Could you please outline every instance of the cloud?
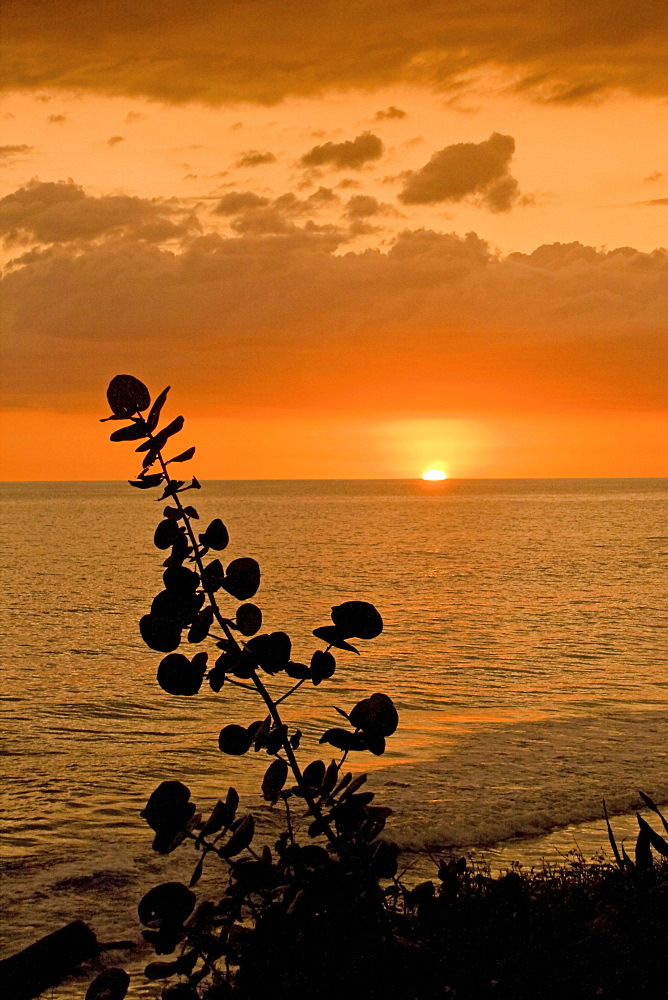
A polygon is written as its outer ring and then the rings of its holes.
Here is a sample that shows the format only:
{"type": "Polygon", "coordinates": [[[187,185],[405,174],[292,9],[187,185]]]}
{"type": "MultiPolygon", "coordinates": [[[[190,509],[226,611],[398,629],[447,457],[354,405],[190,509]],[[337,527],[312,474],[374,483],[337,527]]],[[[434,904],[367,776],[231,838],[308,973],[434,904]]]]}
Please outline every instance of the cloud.
{"type": "Polygon", "coordinates": [[[61,124],[67,122],[67,116],[64,114],[52,114],[47,117],[47,123],[54,124],[61,124]]]}
{"type": "Polygon", "coordinates": [[[644,182],[649,183],[665,180],[665,175],[661,172],[657,170],[653,172],[649,175],[644,178],[644,182]]]}
{"type": "Polygon", "coordinates": [[[657,198],[659,199],[654,199],[638,202],[636,204],[647,206],[668,206],[668,198],[657,198]]]}
{"type": "Polygon", "coordinates": [[[374,119],[375,121],[379,121],[395,119],[403,119],[408,117],[407,113],[393,105],[384,110],[380,110],[375,114],[374,119]]]}
{"type": "Polygon", "coordinates": [[[242,154],[237,163],[237,167],[253,167],[276,162],[276,157],[271,151],[263,152],[255,150],[251,150],[242,154]]]}
{"type": "Polygon", "coordinates": [[[5,0],[3,16],[4,88],[61,89],[147,97],[173,102],[197,100],[212,104],[247,100],[270,104],[290,95],[316,95],[327,89],[376,88],[401,82],[446,90],[466,77],[491,68],[504,70],[520,89],[545,99],[572,101],[621,88],[640,94],[668,94],[668,63],[665,58],[668,17],[665,0],[645,0],[631,5],[627,0],[539,0],[500,6],[497,0],[481,0],[474,5],[447,0],[426,0],[420,4],[381,0],[358,0],[352,5],[333,0],[276,4],[276,0],[258,0],[233,7],[218,0],[204,0],[188,5],[179,0],[165,0],[160,4],[136,2],[129,17],[126,5],[100,0],[53,0],[38,7],[23,0],[5,0]]]}
{"type": "Polygon", "coordinates": [[[233,215],[245,210],[267,206],[270,200],[255,193],[248,191],[243,192],[235,191],[230,191],[223,196],[214,209],[215,214],[228,215],[233,215]]]}
{"type": "Polygon", "coordinates": [[[124,123],[129,125],[132,124],[136,124],[147,119],[149,117],[145,114],[140,112],[131,111],[126,115],[124,119],[124,123]]]}
{"type": "Polygon", "coordinates": [[[365,195],[353,195],[346,204],[346,214],[351,218],[364,218],[376,215],[383,211],[383,207],[379,201],[373,196],[365,195]]]}
{"type": "MultiPolygon", "coordinates": [[[[234,216],[230,223],[232,229],[239,234],[266,235],[297,233],[301,229],[294,223],[295,218],[316,214],[320,209],[337,205],[340,199],[331,189],[321,186],[307,198],[301,199],[292,192],[288,192],[271,200],[251,192],[229,192],[221,198],[214,210],[216,214],[234,216]]],[[[327,232],[338,231],[328,226],[323,228],[309,224],[312,231],[322,230],[327,232]]]]}
{"type": "Polygon", "coordinates": [[[120,143],[125,141],[125,137],[118,135],[116,135],[111,137],[106,141],[106,145],[110,148],[114,147],[120,143]]]}
{"type": "Polygon", "coordinates": [[[0,199],[0,234],[7,246],[88,241],[108,234],[121,232],[130,233],[137,239],[158,242],[180,236],[196,227],[196,221],[190,216],[185,217],[174,205],[125,195],[87,196],[82,188],[73,182],[33,182],[0,199]]]}
{"type": "Polygon", "coordinates": [[[665,350],[665,318],[668,307],[668,251],[643,253],[627,248],[605,252],[578,243],[545,245],[528,254],[498,255],[480,236],[405,230],[384,251],[340,252],[347,233],[309,223],[301,227],[271,205],[237,218],[240,235],[192,235],[175,251],[139,240],[128,229],[110,231],[104,240],[52,246],[25,254],[4,277],[4,375],[7,406],[98,408],[106,376],[128,369],[155,383],[168,384],[179,370],[185,398],[189,393],[198,411],[218,414],[229,407],[317,407],[380,413],[433,413],[456,416],[541,412],[648,411],[668,408],[668,356],[665,350]]]}
{"type": "Polygon", "coordinates": [[[0,162],[5,161],[10,161],[33,151],[35,147],[24,144],[15,144],[13,145],[6,145],[0,146],[0,162]]]}
{"type": "Polygon", "coordinates": [[[489,209],[496,212],[509,210],[517,200],[519,193],[517,181],[509,174],[509,165],[515,149],[515,141],[511,136],[493,132],[490,138],[479,143],[467,142],[450,145],[435,153],[423,167],[408,174],[399,198],[404,204],[429,204],[447,201],[458,202],[468,196],[479,195],[489,209]]]}
{"type": "Polygon", "coordinates": [[[359,169],[367,162],[379,159],[383,152],[383,145],[380,139],[372,133],[367,132],[358,136],[353,140],[347,140],[340,143],[328,142],[314,147],[301,157],[301,165],[310,167],[329,165],[337,169],[359,169]]]}

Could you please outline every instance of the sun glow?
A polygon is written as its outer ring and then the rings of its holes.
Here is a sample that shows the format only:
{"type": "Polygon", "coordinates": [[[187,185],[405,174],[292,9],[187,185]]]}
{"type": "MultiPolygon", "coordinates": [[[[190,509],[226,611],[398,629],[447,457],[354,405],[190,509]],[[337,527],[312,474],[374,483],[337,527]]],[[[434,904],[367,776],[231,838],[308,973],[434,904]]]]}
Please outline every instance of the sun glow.
{"type": "Polygon", "coordinates": [[[442,470],[438,469],[430,469],[423,474],[422,479],[429,481],[441,481],[447,479],[446,474],[442,470]]]}

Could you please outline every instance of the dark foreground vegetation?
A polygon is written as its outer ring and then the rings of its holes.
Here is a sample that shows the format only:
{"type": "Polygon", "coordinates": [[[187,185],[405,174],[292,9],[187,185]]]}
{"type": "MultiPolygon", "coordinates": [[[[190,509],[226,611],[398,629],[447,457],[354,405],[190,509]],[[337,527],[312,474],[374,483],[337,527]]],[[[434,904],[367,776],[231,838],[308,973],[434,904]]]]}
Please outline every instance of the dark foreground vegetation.
{"type": "MultiPolygon", "coordinates": [[[[156,956],[145,968],[146,979],[162,983],[163,1000],[325,1000],[454,997],[463,1000],[565,998],[659,998],[668,995],[668,842],[641,818],[634,859],[618,849],[610,829],[614,862],[588,865],[579,860],[562,869],[525,873],[517,869],[497,879],[457,858],[435,863],[434,879],[410,888],[400,874],[397,845],[382,836],[391,809],[375,806],[364,774],[354,775],[344,767],[351,754],[382,754],[399,721],[392,698],[378,691],[353,706],[337,709],[341,722],[320,736],[322,759],[310,749],[305,763],[300,732],[283,719],[284,703],[305,684],[319,686],[332,680],[339,656],[358,656],[357,642],[374,639],[384,628],[380,612],[366,601],[348,601],[331,609],[331,621],[312,630],[320,644],[306,663],[293,661],[291,640],[285,632],[262,633],[262,611],[251,601],[260,587],[261,570],[253,558],[233,559],[225,566],[218,556],[228,545],[228,530],[218,517],[204,528],[190,499],[201,486],[196,479],[173,479],[171,470],[193,458],[193,446],[169,458],[164,454],[183,425],[182,416],[158,428],[167,389],[152,402],[146,387],[131,375],[113,378],[107,393],[113,420],[124,421],[111,440],[136,442],[142,468],[131,486],[158,491],[165,506],[153,540],[163,553],[162,587],[138,625],[146,645],[162,654],[156,681],[170,696],[193,697],[203,688],[227,701],[239,686],[262,710],[245,725],[229,724],[220,729],[219,746],[222,755],[249,756],[249,766],[258,768],[263,799],[282,812],[282,829],[269,843],[258,844],[253,815],[242,810],[236,789],[202,811],[182,782],[165,780],[151,795],[142,814],[153,833],[153,850],[166,855],[187,842],[196,855],[189,885],[169,881],[150,890],[139,903],[139,920],[156,956]],[[195,891],[206,866],[208,891],[199,899],[195,891]],[[220,877],[211,891],[210,865],[219,865],[220,877]]],[[[104,973],[88,987],[87,1000],[123,1000],[129,979],[121,969],[104,973]]]]}

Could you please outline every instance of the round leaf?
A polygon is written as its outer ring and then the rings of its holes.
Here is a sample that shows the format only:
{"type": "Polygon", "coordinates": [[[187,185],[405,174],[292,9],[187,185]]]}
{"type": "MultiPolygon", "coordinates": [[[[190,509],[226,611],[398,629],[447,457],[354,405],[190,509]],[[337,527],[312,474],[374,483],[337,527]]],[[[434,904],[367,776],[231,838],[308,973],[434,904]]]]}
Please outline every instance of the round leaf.
{"type": "Polygon", "coordinates": [[[158,926],[163,923],[176,924],[182,924],[188,917],[194,908],[196,901],[195,893],[179,882],[168,882],[153,888],[143,897],[138,906],[139,921],[146,926],[158,926]]]}
{"type": "Polygon", "coordinates": [[[391,699],[383,693],[375,693],[370,698],[364,699],[357,704],[351,712],[349,717],[352,724],[370,735],[384,737],[392,735],[396,730],[398,723],[398,714],[391,699]]]}
{"type": "Polygon", "coordinates": [[[150,395],[146,386],[138,379],[129,375],[117,375],[111,381],[107,390],[107,399],[114,416],[129,417],[140,411],[146,410],[150,405],[150,395]]]}
{"type": "Polygon", "coordinates": [[[247,600],[253,597],[259,588],[261,575],[259,564],[253,558],[239,558],[234,560],[228,565],[223,586],[226,591],[239,600],[247,600]]]}
{"type": "Polygon", "coordinates": [[[284,669],[290,659],[291,645],[290,637],[284,632],[280,631],[268,634],[255,636],[246,645],[246,649],[261,668],[269,674],[273,674],[284,669]]]}
{"type": "Polygon", "coordinates": [[[259,607],[251,603],[247,603],[242,605],[237,609],[236,620],[237,627],[241,634],[248,637],[256,634],[260,629],[262,625],[262,613],[259,607]]]}
{"type": "Polygon", "coordinates": [[[85,995],[85,1000],[122,1000],[126,996],[130,981],[130,976],[122,969],[110,969],[100,974],[90,984],[85,995]]]}
{"type": "Polygon", "coordinates": [[[200,540],[206,545],[215,550],[222,550],[226,548],[229,542],[229,532],[220,518],[216,518],[209,524],[204,533],[200,536],[200,540]]]}
{"type": "Polygon", "coordinates": [[[382,618],[376,608],[368,602],[356,601],[349,601],[332,608],[331,615],[333,621],[343,638],[354,637],[365,639],[373,639],[382,632],[383,626],[382,618]]]}
{"type": "Polygon", "coordinates": [[[246,729],[236,724],[232,724],[223,728],[219,735],[219,747],[222,752],[231,755],[244,755],[250,748],[253,738],[246,729]]]}
{"type": "Polygon", "coordinates": [[[169,694],[190,696],[197,694],[201,687],[204,671],[197,664],[191,663],[185,655],[177,653],[172,653],[161,661],[157,674],[157,679],[160,686],[169,694]]]}
{"type": "Polygon", "coordinates": [[[147,646],[152,649],[163,652],[170,652],[177,648],[180,642],[181,634],[180,628],[173,620],[162,618],[150,614],[142,617],[139,623],[140,633],[147,646]]]}
{"type": "Polygon", "coordinates": [[[331,677],[335,673],[336,662],[334,656],[328,651],[316,650],[311,658],[311,675],[314,686],[319,685],[322,681],[331,677]]]}
{"type": "Polygon", "coordinates": [[[181,535],[177,523],[171,519],[165,519],[158,524],[155,530],[154,537],[154,543],[157,548],[163,550],[172,546],[181,535]]]}
{"type": "Polygon", "coordinates": [[[162,782],[152,793],[145,807],[140,814],[154,831],[158,832],[162,830],[178,830],[192,817],[195,811],[195,804],[190,801],[190,789],[180,781],[171,780],[162,782]]]}

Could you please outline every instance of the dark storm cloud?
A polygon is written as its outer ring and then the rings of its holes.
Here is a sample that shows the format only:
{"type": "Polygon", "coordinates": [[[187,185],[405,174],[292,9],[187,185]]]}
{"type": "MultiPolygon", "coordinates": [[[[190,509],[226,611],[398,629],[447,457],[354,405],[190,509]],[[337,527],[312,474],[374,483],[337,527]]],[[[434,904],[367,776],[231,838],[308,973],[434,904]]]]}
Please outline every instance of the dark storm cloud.
{"type": "Polygon", "coordinates": [[[293,0],[288,4],[274,0],[255,0],[242,4],[228,0],[163,1],[55,0],[42,4],[5,0],[3,24],[4,55],[2,84],[6,89],[55,87],[148,97],[173,102],[195,100],[211,103],[248,100],[272,104],[289,95],[314,95],[326,89],[371,88],[402,82],[446,89],[463,76],[490,66],[511,72],[519,88],[548,100],[577,101],[619,87],[643,94],[668,94],[668,7],[664,0],[578,0],[521,0],[511,3],[483,0],[474,4],[455,0],[423,0],[419,4],[386,0],[293,0]]]}
{"type": "Polygon", "coordinates": [[[380,139],[374,134],[367,132],[358,136],[353,140],[348,140],[338,143],[330,141],[314,147],[300,158],[301,165],[309,167],[330,166],[336,169],[359,169],[366,163],[381,158],[383,151],[383,145],[380,139]]]}
{"type": "Polygon", "coordinates": [[[509,173],[509,165],[515,149],[515,141],[511,136],[493,132],[490,138],[479,143],[467,142],[450,145],[435,153],[423,167],[408,174],[399,198],[404,204],[429,204],[447,201],[457,202],[471,195],[478,195],[489,209],[496,212],[509,210],[518,198],[519,190],[517,182],[509,173]]]}

